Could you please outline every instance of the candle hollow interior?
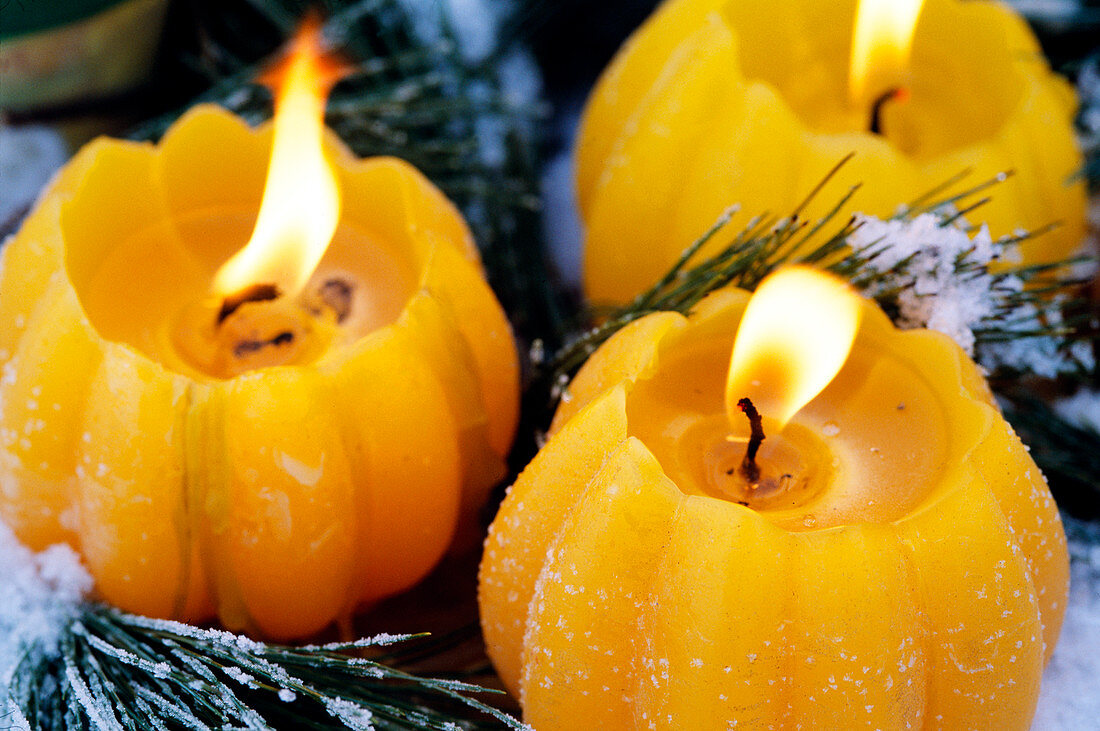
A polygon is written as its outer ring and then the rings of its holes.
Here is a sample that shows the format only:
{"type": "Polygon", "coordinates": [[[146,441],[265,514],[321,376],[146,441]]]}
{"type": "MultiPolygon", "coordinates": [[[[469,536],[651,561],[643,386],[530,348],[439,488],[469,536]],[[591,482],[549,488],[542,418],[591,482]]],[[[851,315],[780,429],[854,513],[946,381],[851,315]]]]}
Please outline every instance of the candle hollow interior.
{"type": "Polygon", "coordinates": [[[639,379],[627,398],[628,430],[649,448],[673,482],[686,494],[707,495],[745,505],[792,532],[861,522],[888,523],[912,511],[943,482],[947,462],[950,425],[944,405],[934,389],[902,356],[881,350],[865,338],[857,342],[843,368],[825,390],[798,413],[782,432],[769,433],[765,414],[766,437],[757,459],[763,477],[775,482],[756,494],[733,469],[744,455],[749,425],[729,422],[724,411],[724,377],[736,323],[730,322],[729,336],[716,336],[711,326],[708,335],[677,344],[653,371],[639,379]]]}
{"type": "MultiPolygon", "coordinates": [[[[915,160],[934,157],[996,135],[1009,118],[1021,98],[1023,87],[1015,58],[1001,23],[984,22],[985,8],[928,3],[918,21],[905,85],[910,97],[904,102],[888,102],[883,109],[883,136],[915,160]]],[[[784,4],[729,3],[722,9],[732,26],[740,29],[738,59],[747,80],[764,82],[776,92],[807,127],[821,133],[840,134],[869,130],[871,104],[853,105],[849,100],[847,64],[835,60],[850,57],[856,0],[844,0],[839,3],[807,4],[796,12],[784,4]],[[772,51],[777,44],[793,52],[779,55],[772,51]],[[786,39],[777,42],[776,33],[786,39]]],[[[887,88],[872,88],[867,95],[872,100],[891,90],[887,88]]]]}
{"type": "Polygon", "coordinates": [[[399,250],[354,221],[341,220],[328,250],[300,298],[247,303],[219,322],[219,303],[210,300],[210,285],[217,268],[247,241],[256,216],[255,210],[228,207],[165,218],[121,240],[99,242],[100,256],[67,261],[74,287],[92,325],[107,339],[128,345],[168,368],[194,376],[223,379],[260,366],[314,363],[332,346],[349,343],[396,320],[415,291],[418,267],[411,254],[399,250]],[[332,281],[348,286],[345,312],[318,305],[332,281]],[[254,344],[257,358],[250,352],[234,368],[210,364],[249,350],[254,344]],[[239,337],[233,328],[244,320],[239,337]]]}

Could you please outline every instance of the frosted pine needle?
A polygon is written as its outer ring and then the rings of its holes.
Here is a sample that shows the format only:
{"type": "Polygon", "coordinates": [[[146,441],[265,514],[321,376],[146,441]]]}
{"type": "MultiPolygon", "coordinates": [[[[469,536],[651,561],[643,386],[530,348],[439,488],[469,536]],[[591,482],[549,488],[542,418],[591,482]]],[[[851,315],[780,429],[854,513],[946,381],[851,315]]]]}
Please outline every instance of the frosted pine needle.
{"type": "MultiPolygon", "coordinates": [[[[1086,339],[1066,338],[1074,333],[1074,327],[1062,314],[1068,298],[1064,293],[1039,298],[1027,285],[1030,271],[1034,280],[1048,268],[1029,270],[1004,268],[1008,263],[1019,260],[1017,247],[1021,237],[993,240],[986,225],[971,234],[961,216],[925,213],[912,217],[884,221],[870,216],[858,216],[849,244],[866,258],[863,293],[882,301],[892,312],[899,328],[929,328],[947,334],[991,372],[1005,369],[1048,378],[1093,369],[1096,364],[1086,339]]],[[[1081,271],[1084,280],[1093,272],[1081,271]]]]}
{"type": "MultiPolygon", "coordinates": [[[[797,262],[818,266],[847,280],[867,296],[876,299],[899,327],[927,327],[945,332],[992,371],[1002,367],[1048,377],[1064,373],[1084,373],[1095,366],[1088,347],[1099,326],[1089,315],[1070,320],[1062,314],[1073,302],[1076,289],[1092,271],[1080,271],[1071,277],[1058,273],[1077,261],[1026,267],[999,266],[1016,260],[1018,243],[1043,232],[1025,233],[994,241],[984,227],[972,234],[956,206],[1005,179],[1001,175],[955,196],[906,208],[895,219],[884,220],[862,215],[840,224],[834,220],[838,211],[858,191],[856,186],[823,219],[811,223],[799,218],[800,210],[779,221],[762,216],[750,220],[722,250],[699,262],[697,252],[717,236],[728,236],[729,212],[691,245],[662,279],[627,305],[605,314],[597,328],[588,329],[547,360],[543,380],[553,402],[562,394],[561,383],[569,378],[595,348],[628,323],[655,311],[689,312],[708,294],[727,285],[753,290],[766,275],[780,266],[797,262]],[[832,235],[826,235],[829,226],[836,226],[832,235]],[[812,237],[818,244],[805,244],[812,237]]],[[[973,211],[982,201],[963,209],[973,211]]]]}
{"type": "MultiPolygon", "coordinates": [[[[840,209],[857,193],[857,185],[822,219],[810,222],[800,219],[801,208],[782,220],[757,216],[731,235],[728,214],[692,244],[661,280],[622,308],[590,314],[590,322],[541,366],[527,397],[529,403],[543,403],[544,426],[559,401],[568,395],[567,383],[593,351],[620,329],[651,312],[672,311],[687,315],[708,294],[727,285],[753,290],[769,272],[788,263],[805,263],[833,272],[876,301],[900,327],[927,327],[945,331],[992,374],[994,389],[1028,376],[1055,377],[1087,382],[1096,366],[1092,348],[1100,336],[1100,323],[1081,298],[1081,287],[1094,270],[1095,261],[1086,259],[1035,266],[1012,266],[1017,245],[1042,230],[993,241],[985,227],[972,231],[965,222],[966,214],[980,220],[978,195],[994,194],[1004,174],[952,196],[945,192],[963,180],[961,174],[904,208],[894,220],[859,216],[847,221],[835,220],[840,209]],[[730,241],[709,258],[700,259],[698,250],[720,236],[730,241]]],[[[1006,414],[1018,429],[1026,422],[1034,457],[1054,487],[1062,484],[1096,493],[1099,486],[1080,477],[1081,449],[1100,455],[1100,444],[1094,431],[1073,430],[1049,408],[1006,408],[1006,414]]],[[[1000,392],[1008,406],[1020,397],[1020,389],[1000,392]]],[[[832,172],[810,197],[820,191],[832,172]]]]}
{"type": "Polygon", "coordinates": [[[6,698],[17,669],[26,658],[37,658],[50,663],[60,656],[60,645],[67,626],[80,614],[80,602],[92,586],[92,580],[81,564],[79,558],[69,547],[62,545],[53,546],[37,554],[21,544],[7,525],[0,521],[0,699],[6,698]]]}
{"type": "Polygon", "coordinates": [[[0,521],[0,717],[16,729],[93,729],[326,728],[373,729],[526,728],[512,717],[474,698],[473,694],[500,693],[451,679],[418,677],[383,662],[347,653],[394,645],[387,661],[398,661],[404,644],[416,651],[416,636],[388,634],[349,642],[300,647],[270,645],[225,631],[136,616],[84,601],[94,582],[68,546],[53,546],[38,554],[20,544],[9,528],[0,521]]]}
{"type": "Polygon", "coordinates": [[[17,659],[6,705],[8,714],[22,727],[34,729],[240,728],[259,729],[306,728],[345,728],[363,731],[378,729],[527,728],[512,717],[474,698],[472,694],[499,693],[457,680],[418,677],[375,660],[349,655],[348,651],[415,640],[416,636],[393,636],[320,646],[292,647],[262,643],[227,632],[135,616],[103,606],[83,604],[56,628],[56,650],[51,654],[27,654],[17,659]]]}

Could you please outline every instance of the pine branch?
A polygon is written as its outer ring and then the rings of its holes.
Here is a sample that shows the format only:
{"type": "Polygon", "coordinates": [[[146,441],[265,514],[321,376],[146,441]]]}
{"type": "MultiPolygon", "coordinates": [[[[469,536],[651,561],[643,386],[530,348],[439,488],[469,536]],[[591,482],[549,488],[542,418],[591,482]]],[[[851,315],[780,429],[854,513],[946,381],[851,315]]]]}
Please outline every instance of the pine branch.
{"type": "Polygon", "coordinates": [[[1057,414],[1046,401],[1014,382],[994,384],[1003,413],[1023,442],[1029,446],[1030,453],[1048,479],[1053,494],[1062,509],[1082,518],[1093,519],[1100,517],[1100,482],[1097,478],[1100,473],[1100,432],[1070,423],[1057,414]]]}
{"type": "MultiPolygon", "coordinates": [[[[903,298],[915,296],[919,251],[885,266],[886,245],[876,242],[853,248],[852,243],[863,224],[858,220],[837,221],[838,213],[857,189],[853,188],[821,220],[810,223],[798,217],[805,203],[789,217],[776,221],[765,218],[753,219],[720,250],[698,262],[701,248],[726,233],[733,211],[725,213],[714,226],[688,248],[662,279],[622,308],[589,314],[591,325],[542,363],[527,396],[528,410],[541,416],[534,419],[544,429],[570,380],[590,354],[622,327],[653,312],[674,311],[686,315],[708,294],[727,285],[753,290],[766,275],[782,265],[805,262],[836,274],[878,302],[894,321],[900,320],[903,298]]],[[[1049,360],[1063,362],[1063,375],[1090,378],[1089,370],[1096,367],[1089,347],[1100,338],[1100,320],[1078,293],[1083,282],[1063,274],[1074,261],[995,270],[970,247],[950,261],[957,282],[980,281],[993,299],[992,313],[971,326],[977,352],[1010,363],[1000,348],[1030,339],[1050,346],[1049,360]]],[[[1033,440],[1031,453],[1052,483],[1063,484],[1075,491],[1083,484],[1079,469],[1096,467],[1072,460],[1075,453],[1100,454],[1100,441],[1092,433],[1074,431],[1049,408],[1040,413],[1034,410],[1008,411],[1009,417],[1034,417],[1026,425],[1033,440]]],[[[894,220],[909,221],[929,212],[939,217],[939,227],[963,226],[959,211],[973,209],[972,200],[1006,178],[1002,175],[956,194],[947,193],[963,178],[962,174],[915,201],[894,220]]],[[[1006,238],[996,245],[1009,247],[1042,232],[1006,238]]],[[[999,370],[1010,384],[1019,381],[1006,365],[999,370]]],[[[815,197],[836,172],[835,168],[809,197],[815,197]]]]}
{"type": "MultiPolygon", "coordinates": [[[[764,277],[782,265],[797,263],[811,264],[840,276],[877,300],[888,314],[897,314],[900,295],[913,287],[904,280],[912,268],[913,256],[884,269],[875,263],[885,251],[876,242],[853,250],[850,241],[861,225],[854,219],[839,223],[836,216],[856,191],[855,186],[824,217],[812,224],[798,217],[805,203],[790,216],[775,223],[766,218],[754,218],[721,250],[702,261],[693,264],[700,249],[721,234],[729,224],[734,210],[725,213],[714,226],[688,247],[661,280],[626,305],[602,314],[599,324],[573,339],[545,364],[546,379],[554,383],[569,379],[590,353],[622,327],[652,312],[673,311],[686,315],[708,294],[727,285],[752,291],[764,277]],[[822,233],[832,226],[833,232],[826,236],[822,233]]],[[[1067,327],[1063,320],[1049,326],[1035,326],[1034,319],[1016,321],[1006,315],[1027,304],[1044,311],[1049,305],[1051,291],[1072,294],[1084,281],[1054,274],[1081,260],[1033,266],[1019,266],[991,272],[986,264],[972,259],[972,251],[957,258],[953,264],[958,278],[990,277],[993,296],[1001,298],[1001,315],[987,319],[976,332],[983,343],[1025,337],[1055,336],[1069,341],[1094,337],[1096,324],[1086,317],[1083,328],[1067,327]],[[1024,289],[1010,284],[1015,278],[1023,282],[1024,289]]],[[[963,192],[929,202],[917,201],[897,217],[905,221],[923,213],[939,211],[943,227],[957,223],[955,206],[1004,179],[1000,176],[963,192]]],[[[1028,239],[1037,232],[1003,240],[1007,245],[1028,239]]],[[[810,197],[814,197],[846,160],[831,172],[810,197]]]]}
{"type": "Polygon", "coordinates": [[[232,633],[140,617],[99,605],[87,605],[61,636],[57,656],[28,653],[14,673],[7,713],[17,728],[74,730],[85,729],[249,728],[253,729],[326,728],[371,729],[526,729],[526,725],[472,696],[498,692],[453,679],[419,677],[397,668],[403,657],[420,654],[419,636],[382,636],[350,642],[300,647],[263,644],[232,633]],[[373,659],[362,656],[364,651],[385,648],[386,654],[373,659]]]}

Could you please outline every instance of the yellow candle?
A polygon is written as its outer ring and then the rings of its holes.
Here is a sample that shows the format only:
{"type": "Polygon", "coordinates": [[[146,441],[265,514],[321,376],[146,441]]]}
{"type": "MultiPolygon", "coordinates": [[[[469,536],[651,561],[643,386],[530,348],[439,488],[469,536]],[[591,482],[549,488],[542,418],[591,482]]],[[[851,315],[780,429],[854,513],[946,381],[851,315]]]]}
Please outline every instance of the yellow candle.
{"type": "MultiPolygon", "coordinates": [[[[1015,174],[991,192],[992,200],[970,218],[989,222],[994,237],[1059,222],[1059,228],[1021,246],[1026,262],[1046,262],[1068,257],[1083,242],[1085,191],[1082,180],[1071,180],[1083,165],[1071,125],[1076,102],[1069,84],[1051,73],[1027,25],[1003,4],[964,0],[926,0],[912,39],[911,54],[890,52],[894,45],[868,47],[870,67],[860,83],[849,78],[857,1],[668,0],[625,46],[602,77],[586,107],[576,149],[578,199],[586,229],[584,273],[586,292],[596,301],[625,301],[658,279],[682,251],[735,202],[749,214],[788,215],[840,159],[853,151],[856,155],[804,214],[811,219],[824,215],[853,184],[866,183],[838,220],[856,211],[883,216],[966,170],[974,184],[1011,170],[1015,174]],[[881,135],[870,132],[873,101],[897,86],[908,91],[908,101],[888,100],[881,107],[881,135]]],[[[898,12],[912,2],[878,3],[898,12]]]]}
{"type": "MultiPolygon", "coordinates": [[[[101,139],[90,144],[59,174],[13,241],[4,247],[0,294],[0,515],[30,547],[66,540],[81,552],[103,598],[129,611],[198,621],[217,615],[225,625],[279,637],[304,636],[366,604],[411,586],[433,567],[458,531],[473,532],[488,491],[502,476],[517,417],[518,367],[509,324],[483,277],[471,235],[457,210],[417,171],[397,158],[357,159],[332,133],[316,140],[340,203],[309,209],[304,222],[318,224],[317,209],[340,213],[320,225],[322,242],[313,272],[287,274],[277,265],[218,290],[214,277],[254,231],[274,135],[271,125],[255,130],[225,111],[202,105],[177,122],[157,146],[101,139]],[[228,291],[248,283],[268,288],[266,296],[228,291]]],[[[276,215],[287,214],[325,183],[307,179],[300,163],[291,169],[307,187],[276,203],[276,215]]]]}
{"type": "MultiPolygon", "coordinates": [[[[490,530],[480,574],[482,624],[491,658],[508,688],[520,698],[526,720],[540,730],[581,728],[976,728],[1027,729],[1037,699],[1041,672],[1059,634],[1068,585],[1068,558],[1059,517],[1042,476],[996,408],[977,369],[949,339],[933,331],[897,331],[874,303],[860,303],[854,341],[835,328],[827,338],[839,344],[836,377],[786,422],[770,376],[766,358],[727,371],[735,332],[740,351],[749,293],[728,289],[709,296],[688,319],[673,313],[654,314],[625,328],[593,355],[574,380],[555,418],[550,440],[513,486],[490,530]],[[727,408],[729,394],[754,390],[767,433],[755,460],[761,475],[751,480],[742,472],[750,429],[744,416],[727,408]]],[[[820,361],[812,346],[783,361],[812,380],[820,361]]],[[[811,295],[801,282],[783,292],[776,275],[779,300],[811,295]]],[[[792,324],[774,311],[764,333],[792,324]]],[[[851,305],[834,295],[839,310],[851,305]]]]}

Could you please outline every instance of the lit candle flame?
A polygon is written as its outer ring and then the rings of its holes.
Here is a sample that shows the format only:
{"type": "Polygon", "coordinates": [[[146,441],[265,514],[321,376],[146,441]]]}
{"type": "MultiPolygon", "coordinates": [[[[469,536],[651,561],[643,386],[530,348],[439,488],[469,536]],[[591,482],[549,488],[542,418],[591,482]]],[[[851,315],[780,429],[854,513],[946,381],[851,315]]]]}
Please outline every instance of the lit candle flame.
{"type": "Polygon", "coordinates": [[[213,285],[215,296],[226,297],[253,285],[274,285],[282,295],[293,297],[302,290],[323,256],[336,229],[340,214],[341,196],[335,173],[323,150],[325,100],[332,87],[344,73],[345,67],[322,50],[320,18],[311,15],[304,22],[290,45],[288,57],[268,76],[277,87],[272,151],[262,202],[255,228],[247,245],[226,262],[216,274],[213,285]]]}
{"type": "Polygon", "coordinates": [[[908,75],[909,59],[915,28],[924,0],[861,0],[856,16],[849,73],[849,88],[851,101],[858,106],[867,106],[877,96],[903,85],[908,75]]]}
{"type": "Polygon", "coordinates": [[[726,409],[732,424],[745,421],[737,404],[740,399],[748,397],[760,413],[782,427],[805,405],[824,389],[839,371],[848,357],[861,317],[861,299],[846,284],[832,276],[807,267],[787,267],[767,277],[759,286],[749,302],[736,335],[726,387],[726,409]]]}

